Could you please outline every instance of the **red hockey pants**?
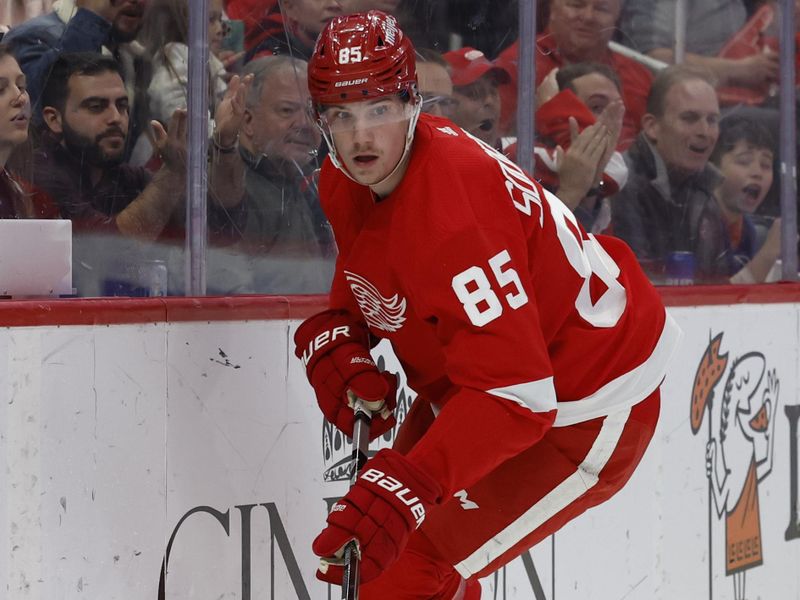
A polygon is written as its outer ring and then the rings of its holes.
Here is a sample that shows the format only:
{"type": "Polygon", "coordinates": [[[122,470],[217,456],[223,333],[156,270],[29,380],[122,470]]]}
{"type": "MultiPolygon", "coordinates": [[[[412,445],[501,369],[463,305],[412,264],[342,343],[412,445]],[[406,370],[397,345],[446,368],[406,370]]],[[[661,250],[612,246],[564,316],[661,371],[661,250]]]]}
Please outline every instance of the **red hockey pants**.
{"type": "Polygon", "coordinates": [[[462,494],[431,511],[422,527],[413,535],[404,553],[384,574],[361,587],[361,600],[475,600],[481,596],[476,580],[493,572],[553,533],[586,510],[607,500],[625,485],[640,461],[655,431],[660,407],[660,393],[657,389],[647,399],[624,411],[569,426],[553,428],[536,444],[521,454],[507,461],[462,494]]]}

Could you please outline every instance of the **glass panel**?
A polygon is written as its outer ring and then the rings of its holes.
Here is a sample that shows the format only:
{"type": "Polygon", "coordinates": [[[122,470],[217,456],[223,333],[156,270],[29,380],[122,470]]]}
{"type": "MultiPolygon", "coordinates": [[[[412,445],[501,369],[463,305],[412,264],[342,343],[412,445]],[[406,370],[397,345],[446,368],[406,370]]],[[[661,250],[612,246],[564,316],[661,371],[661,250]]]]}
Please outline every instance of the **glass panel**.
{"type": "MultiPolygon", "coordinates": [[[[716,283],[772,280],[779,237],[778,133],[779,129],[778,35],[780,19],[774,3],[743,0],[544,0],[537,2],[536,83],[534,177],[562,198],[588,232],[617,234],[631,245],[656,283],[716,283]],[[746,174],[732,152],[737,145],[754,146],[748,156],[754,175],[746,174]],[[602,131],[610,136],[600,153],[602,131]],[[685,66],[667,68],[677,57],[685,66]]],[[[304,108],[308,101],[305,63],[318,33],[332,16],[376,8],[393,12],[416,46],[423,111],[447,117],[516,160],[516,118],[519,77],[518,2],[412,0],[211,0],[209,16],[209,87],[209,97],[208,293],[320,293],[328,290],[336,249],[318,196],[318,174],[328,150],[304,108]]],[[[71,218],[74,235],[74,283],[78,296],[182,294],[185,288],[185,181],[181,143],[184,117],[172,114],[187,101],[187,0],[109,0],[53,10],[48,2],[11,2],[0,16],[13,31],[5,36],[26,75],[32,105],[28,140],[18,119],[3,155],[3,215],[71,218]],[[65,50],[101,51],[118,61],[111,71],[98,56],[97,71],[64,86],[65,50]],[[119,102],[127,97],[127,126],[123,115],[106,122],[100,106],[80,105],[97,94],[109,113],[125,112],[119,102]],[[120,90],[117,67],[124,77],[125,95],[109,97],[120,90]]]]}
{"type": "Polygon", "coordinates": [[[53,9],[46,7],[41,15],[18,24],[4,37],[26,76],[31,109],[30,134],[27,143],[18,145],[6,165],[24,191],[24,209],[18,216],[70,219],[73,233],[73,285],[78,296],[119,295],[148,296],[182,292],[185,188],[185,114],[180,110],[186,102],[186,15],[178,3],[138,0],[85,3],[62,2],[53,9]]]}
{"type": "MultiPolygon", "coordinates": [[[[656,283],[752,283],[776,280],[780,245],[780,210],[778,176],[779,73],[778,18],[775,3],[708,0],[702,2],[631,0],[623,6],[614,37],[621,50],[639,62],[647,62],[656,76],[650,92],[642,91],[643,131],[625,154],[629,169],[627,185],[611,200],[613,232],[629,242],[656,283]],[[650,62],[651,58],[671,65],[678,60],[680,68],[650,62]]],[[[564,2],[576,6],[593,2],[564,2]]]]}
{"type": "Polygon", "coordinates": [[[306,61],[311,55],[315,38],[333,16],[377,9],[395,13],[402,28],[412,40],[418,52],[423,111],[451,117],[466,128],[500,146],[502,137],[513,129],[513,119],[501,112],[497,84],[510,78],[489,62],[515,39],[516,2],[504,3],[501,10],[492,2],[467,2],[367,0],[272,2],[229,1],[226,5],[229,33],[224,44],[230,57],[244,50],[244,56],[231,64],[231,70],[241,76],[254,76],[246,97],[245,115],[239,137],[239,152],[245,164],[245,194],[241,204],[230,198],[227,214],[221,214],[220,235],[210,238],[208,272],[209,291],[229,293],[317,293],[329,290],[336,254],[332,232],[321,206],[318,188],[320,167],[329,151],[306,109],[309,102],[306,61]],[[460,81],[448,72],[452,69],[441,55],[451,49],[456,50],[451,59],[459,62],[460,81]],[[464,107],[457,112],[459,91],[464,107]]]}
{"type": "Polygon", "coordinates": [[[209,213],[208,293],[258,293],[277,294],[326,293],[330,286],[336,253],[331,230],[320,205],[317,186],[319,165],[323,156],[320,133],[308,114],[309,99],[306,57],[308,47],[278,31],[281,21],[280,12],[255,13],[256,7],[241,16],[231,4],[229,9],[233,15],[243,17],[228,23],[222,51],[223,60],[235,60],[231,67],[232,85],[240,83],[247,88],[241,99],[243,112],[238,135],[238,148],[231,154],[217,146],[211,162],[212,168],[222,160],[238,161],[237,169],[244,183],[244,190],[233,190],[228,186],[220,186],[211,197],[220,208],[209,213]],[[245,26],[256,13],[264,18],[256,25],[270,34],[247,47],[253,35],[245,26]],[[286,41],[290,43],[279,48],[273,44],[286,41]]]}

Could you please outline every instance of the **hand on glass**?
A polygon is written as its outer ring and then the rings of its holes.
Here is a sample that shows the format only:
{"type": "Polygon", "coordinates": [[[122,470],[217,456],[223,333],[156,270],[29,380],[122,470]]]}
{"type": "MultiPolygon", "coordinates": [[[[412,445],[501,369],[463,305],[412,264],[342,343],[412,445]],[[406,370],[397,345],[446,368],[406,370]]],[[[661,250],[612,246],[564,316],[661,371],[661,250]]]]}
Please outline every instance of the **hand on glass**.
{"type": "Polygon", "coordinates": [[[236,143],[244,116],[246,95],[253,80],[253,74],[242,77],[234,74],[229,83],[228,88],[223,99],[217,107],[214,117],[215,123],[215,129],[214,134],[216,143],[222,147],[230,147],[236,143]]]}
{"type": "Polygon", "coordinates": [[[175,173],[184,175],[186,167],[187,143],[187,109],[176,109],[171,117],[166,130],[160,122],[151,120],[155,146],[164,163],[164,167],[175,173]]]}

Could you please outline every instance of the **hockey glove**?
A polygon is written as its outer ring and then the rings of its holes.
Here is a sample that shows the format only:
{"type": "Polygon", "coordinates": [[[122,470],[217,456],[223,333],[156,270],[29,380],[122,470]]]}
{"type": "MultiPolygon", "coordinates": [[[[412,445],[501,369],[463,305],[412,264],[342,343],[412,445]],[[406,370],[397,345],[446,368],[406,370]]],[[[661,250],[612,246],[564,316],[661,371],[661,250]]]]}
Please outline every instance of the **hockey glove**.
{"type": "Polygon", "coordinates": [[[361,582],[366,582],[377,577],[395,561],[406,546],[410,534],[422,524],[430,507],[437,503],[441,496],[441,488],[438,483],[396,451],[384,449],[367,462],[357,480],[346,495],[333,506],[327,520],[328,525],[313,542],[312,549],[321,559],[317,577],[323,581],[342,585],[344,548],[350,540],[357,539],[360,555],[361,582]]]}
{"type": "Polygon", "coordinates": [[[379,372],[369,352],[369,334],[365,326],[357,322],[342,311],[328,310],[311,317],[301,324],[294,336],[297,357],[302,359],[306,367],[307,376],[315,392],[318,403],[326,419],[351,438],[354,426],[353,396],[357,396],[373,414],[370,430],[370,439],[375,439],[395,426],[395,419],[391,412],[396,404],[396,378],[393,374],[379,372]]]}

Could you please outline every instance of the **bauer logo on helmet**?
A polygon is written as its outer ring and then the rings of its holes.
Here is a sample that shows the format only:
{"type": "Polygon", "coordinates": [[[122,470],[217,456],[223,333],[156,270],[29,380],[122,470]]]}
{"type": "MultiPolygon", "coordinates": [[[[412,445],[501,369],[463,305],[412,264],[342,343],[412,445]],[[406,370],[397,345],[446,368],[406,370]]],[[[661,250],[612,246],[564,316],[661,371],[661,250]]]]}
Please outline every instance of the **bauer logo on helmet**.
{"type": "Polygon", "coordinates": [[[336,82],[333,87],[344,87],[358,85],[363,84],[369,80],[366,78],[359,78],[361,79],[356,79],[344,81],[336,82]]]}

